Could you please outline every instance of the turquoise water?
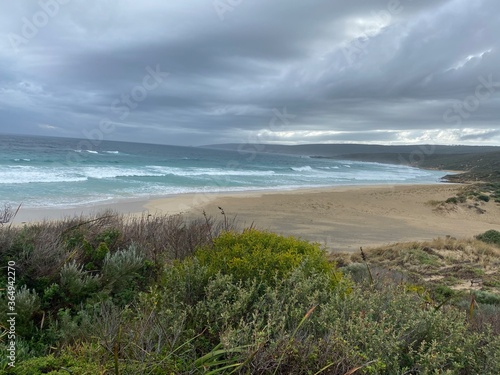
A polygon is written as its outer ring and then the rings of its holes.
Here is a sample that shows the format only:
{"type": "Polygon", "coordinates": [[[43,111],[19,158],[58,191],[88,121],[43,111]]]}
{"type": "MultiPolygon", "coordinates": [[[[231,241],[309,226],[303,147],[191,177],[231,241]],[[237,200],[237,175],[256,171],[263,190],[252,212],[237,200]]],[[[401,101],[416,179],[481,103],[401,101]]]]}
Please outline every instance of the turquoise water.
{"type": "Polygon", "coordinates": [[[273,189],[287,189],[349,185],[424,183],[438,183],[445,172],[423,170],[403,166],[312,158],[286,155],[241,153],[234,151],[105,141],[93,144],[86,140],[38,137],[0,136],[0,205],[7,204],[36,208],[73,207],[86,206],[134,198],[147,198],[186,193],[200,193],[273,189]]]}

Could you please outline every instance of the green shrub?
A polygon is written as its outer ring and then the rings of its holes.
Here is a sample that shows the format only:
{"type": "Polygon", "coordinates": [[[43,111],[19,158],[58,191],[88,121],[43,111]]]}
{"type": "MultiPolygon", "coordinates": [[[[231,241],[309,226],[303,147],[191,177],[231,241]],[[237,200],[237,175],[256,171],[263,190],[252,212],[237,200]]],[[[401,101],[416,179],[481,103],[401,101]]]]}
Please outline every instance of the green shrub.
{"type": "Polygon", "coordinates": [[[458,204],[458,198],[456,197],[451,197],[447,199],[446,199],[445,203],[458,204]]]}
{"type": "Polygon", "coordinates": [[[51,355],[29,359],[20,363],[16,363],[16,366],[6,369],[4,373],[7,375],[40,375],[44,374],[57,375],[65,375],[72,374],[76,375],[93,374],[97,374],[102,373],[99,366],[92,360],[88,360],[84,358],[77,359],[68,354],[58,357],[51,355]]]}
{"type": "Polygon", "coordinates": [[[105,242],[101,242],[95,249],[92,246],[88,241],[84,240],[83,245],[84,252],[86,265],[85,264],[85,269],[90,270],[95,270],[101,267],[102,263],[109,252],[108,246],[105,242]]]}
{"type": "Polygon", "coordinates": [[[500,232],[496,230],[489,230],[475,237],[477,238],[477,239],[486,243],[498,245],[500,246],[500,232]]]}
{"type": "Polygon", "coordinates": [[[500,295],[493,293],[485,291],[476,291],[475,293],[476,301],[479,303],[493,305],[500,305],[500,295]]]}
{"type": "Polygon", "coordinates": [[[455,285],[461,281],[460,279],[454,276],[450,275],[446,276],[441,280],[442,285],[451,286],[455,285]]]}
{"type": "MultiPolygon", "coordinates": [[[[318,306],[317,311],[331,300],[334,294],[341,299],[349,290],[350,284],[343,278],[334,290],[327,287],[331,282],[330,275],[322,273],[311,274],[300,266],[291,271],[284,279],[275,279],[271,285],[265,285],[257,278],[242,280],[236,280],[233,275],[219,273],[208,277],[207,268],[201,265],[197,259],[190,259],[169,267],[162,282],[162,287],[140,295],[140,311],[133,315],[138,316],[123,332],[142,332],[141,339],[137,342],[137,336],[130,335],[125,343],[127,347],[152,347],[154,352],[173,349],[182,343],[186,343],[182,350],[188,353],[207,353],[222,342],[225,349],[250,347],[230,358],[244,362],[252,352],[265,345],[269,354],[276,349],[275,345],[282,345],[281,349],[287,351],[286,345],[291,335],[300,325],[306,313],[314,306],[318,306]],[[149,318],[154,315],[158,320],[149,318]],[[157,346],[161,342],[165,347],[157,346]]],[[[321,315],[312,313],[295,336],[304,337],[309,335],[317,339],[328,334],[331,326],[319,323],[318,319],[321,315]]],[[[289,372],[284,364],[282,373],[303,373],[308,366],[327,365],[327,356],[318,361],[311,359],[289,372]]],[[[194,362],[195,356],[190,361],[186,359],[187,363],[194,362]]]]}
{"type": "MultiPolygon", "coordinates": [[[[181,316],[176,311],[184,314],[182,321],[177,320],[177,335],[181,334],[182,340],[187,341],[200,332],[205,333],[190,343],[193,351],[207,353],[222,341],[229,348],[251,345],[269,340],[273,341],[285,336],[296,327],[309,309],[313,306],[327,302],[330,296],[343,280],[333,264],[329,263],[318,245],[269,233],[250,230],[240,234],[226,232],[214,240],[213,246],[203,248],[196,252],[195,256],[173,264],[167,267],[161,282],[161,289],[155,288],[148,294],[141,294],[141,305],[144,310],[139,316],[146,316],[153,305],[155,313],[160,314],[172,322],[174,316],[181,316]]],[[[152,324],[147,330],[141,329],[148,336],[157,331],[152,324]]],[[[160,340],[166,344],[173,335],[165,334],[160,340]]],[[[136,342],[128,346],[142,345],[136,342]]],[[[323,327],[317,327],[324,333],[323,327]]],[[[348,282],[342,289],[346,290],[348,282]]]]}
{"type": "Polygon", "coordinates": [[[101,274],[103,287],[111,292],[115,297],[116,302],[123,305],[132,301],[136,293],[136,290],[143,286],[142,281],[149,275],[142,275],[148,269],[144,263],[144,256],[136,250],[135,245],[130,245],[128,249],[124,250],[120,250],[112,254],[107,253],[103,263],[101,274]]]}
{"type": "Polygon", "coordinates": [[[437,256],[429,253],[425,251],[420,248],[410,249],[404,253],[403,258],[406,262],[413,264],[417,264],[425,266],[433,267],[437,267],[441,265],[440,258],[437,256]]]}
{"type": "Polygon", "coordinates": [[[109,248],[113,248],[116,243],[120,237],[121,233],[119,229],[114,228],[110,228],[105,230],[101,233],[96,236],[95,241],[99,242],[100,243],[105,243],[109,248]]]}
{"type": "Polygon", "coordinates": [[[455,296],[456,292],[452,289],[445,285],[438,284],[438,285],[433,288],[433,296],[435,300],[439,302],[443,302],[455,296]]]}
{"type": "Polygon", "coordinates": [[[477,198],[479,198],[477,199],[485,202],[489,202],[490,198],[489,196],[484,194],[480,194],[477,198]]]}
{"type": "Polygon", "coordinates": [[[57,320],[54,321],[49,329],[54,332],[57,337],[57,342],[61,345],[66,345],[74,342],[78,340],[88,340],[95,323],[94,316],[92,316],[92,306],[88,306],[75,313],[68,309],[60,309],[57,314],[57,320]]]}
{"type": "MultiPolygon", "coordinates": [[[[18,314],[15,316],[16,326],[16,332],[18,336],[27,338],[31,337],[36,329],[35,326],[35,318],[39,317],[41,304],[40,299],[34,290],[29,289],[24,285],[16,290],[15,299],[15,312],[18,314]]],[[[7,302],[8,300],[5,291],[0,291],[0,328],[7,327],[10,325],[6,322],[12,316],[8,316],[7,313],[12,311],[6,309],[8,305],[7,302]]],[[[0,329],[0,340],[2,337],[0,329]]]]}
{"type": "MultiPolygon", "coordinates": [[[[181,341],[189,342],[186,353],[206,353],[221,342],[225,349],[249,347],[234,360],[247,363],[245,369],[257,373],[298,374],[317,371],[331,364],[341,374],[369,362],[363,371],[372,374],[404,373],[418,367],[422,373],[433,373],[437,368],[444,372],[483,373],[493,374],[500,369],[495,359],[500,355],[500,340],[492,336],[469,332],[464,322],[465,314],[450,306],[437,310],[429,307],[426,293],[415,293],[404,287],[390,285],[380,290],[366,286],[353,287],[345,278],[337,280],[336,288],[324,287],[331,282],[331,270],[326,271],[321,267],[313,268],[304,260],[298,263],[282,261],[277,269],[264,250],[269,249],[271,254],[288,253],[289,246],[282,247],[283,237],[268,238],[266,233],[253,231],[239,235],[232,233],[221,235],[221,242],[214,240],[214,247],[201,249],[195,257],[168,267],[160,289],[155,289],[140,305],[145,309],[153,307],[155,312],[176,315],[175,311],[183,312],[184,318],[177,325],[181,341]],[[252,268],[254,257],[261,257],[256,263],[266,271],[275,268],[276,272],[261,272],[252,268]],[[247,262],[232,262],[234,256],[247,262]],[[214,273],[216,265],[223,271],[214,273]]],[[[453,293],[446,287],[435,292],[441,300],[453,293]]],[[[293,256],[306,253],[316,255],[316,251],[294,251],[293,256]]],[[[416,250],[411,256],[423,256],[422,252],[416,250]]],[[[136,342],[126,345],[132,348],[141,344],[136,342]]],[[[166,337],[173,334],[167,334],[158,341],[167,342],[166,337]]]]}
{"type": "MultiPolygon", "coordinates": [[[[82,245],[84,240],[84,236],[82,232],[74,231],[69,234],[66,234],[64,243],[67,248],[69,249],[73,249],[82,245]]],[[[63,235],[65,234],[63,231],[63,235]]]]}
{"type": "Polygon", "coordinates": [[[291,237],[284,237],[276,234],[254,230],[247,230],[240,234],[229,232],[224,233],[214,240],[213,245],[200,249],[195,256],[202,266],[206,267],[210,275],[220,273],[234,276],[234,280],[245,280],[256,279],[267,285],[273,285],[278,280],[284,278],[295,269],[301,265],[308,274],[325,273],[331,275],[332,286],[340,275],[336,270],[334,265],[327,260],[324,251],[320,249],[319,244],[314,244],[291,237]]]}
{"type": "Polygon", "coordinates": [[[40,231],[40,227],[36,225],[32,225],[34,226],[29,226],[21,228],[16,234],[17,234],[14,239],[11,250],[13,254],[17,253],[21,253],[27,254],[31,253],[34,249],[35,245],[34,244],[36,238],[40,231]]]}
{"type": "Polygon", "coordinates": [[[72,261],[64,265],[60,273],[60,292],[64,299],[63,302],[68,303],[71,307],[77,306],[85,301],[89,297],[93,295],[100,287],[100,281],[98,276],[95,276],[83,270],[83,267],[78,265],[76,262],[72,261]]]}
{"type": "Polygon", "coordinates": [[[142,254],[138,253],[135,246],[131,245],[127,250],[120,250],[112,254],[111,253],[107,253],[103,263],[102,272],[102,276],[106,284],[113,284],[113,287],[119,289],[128,286],[142,268],[143,266],[144,258],[142,254]]]}
{"type": "Polygon", "coordinates": [[[365,280],[369,280],[369,273],[366,264],[360,263],[352,263],[342,268],[342,271],[346,274],[350,276],[355,282],[360,283],[365,280]]]}

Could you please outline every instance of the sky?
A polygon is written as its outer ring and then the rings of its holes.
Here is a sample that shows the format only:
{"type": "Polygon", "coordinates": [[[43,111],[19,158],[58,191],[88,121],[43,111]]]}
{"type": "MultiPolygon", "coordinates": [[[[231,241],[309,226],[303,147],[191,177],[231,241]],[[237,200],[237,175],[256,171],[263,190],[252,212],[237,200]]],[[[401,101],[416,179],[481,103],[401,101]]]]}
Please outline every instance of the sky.
{"type": "Polygon", "coordinates": [[[194,146],[228,142],[297,144],[312,143],[441,144],[500,145],[500,2],[496,0],[306,0],[192,0],[188,1],[140,0],[5,0],[0,3],[0,133],[86,138],[98,141],[104,139],[194,146]]]}

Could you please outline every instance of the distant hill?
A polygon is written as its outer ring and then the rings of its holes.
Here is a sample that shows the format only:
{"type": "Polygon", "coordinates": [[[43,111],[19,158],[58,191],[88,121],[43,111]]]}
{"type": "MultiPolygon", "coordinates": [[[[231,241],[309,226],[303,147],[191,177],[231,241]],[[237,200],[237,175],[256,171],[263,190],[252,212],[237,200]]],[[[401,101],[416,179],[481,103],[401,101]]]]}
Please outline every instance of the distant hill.
{"type": "Polygon", "coordinates": [[[317,144],[295,145],[245,144],[232,143],[203,146],[209,148],[240,151],[241,152],[251,152],[274,153],[336,159],[409,165],[422,168],[461,171],[467,172],[465,173],[447,176],[448,181],[461,182],[481,181],[500,182],[500,147],[490,146],[473,146],[423,145],[399,145],[395,146],[356,144],[317,144]]]}
{"type": "Polygon", "coordinates": [[[464,173],[446,176],[446,179],[451,182],[488,182],[500,184],[500,152],[494,152],[492,153],[488,153],[465,155],[458,155],[448,158],[444,157],[440,158],[439,155],[434,159],[435,165],[432,165],[433,161],[433,158],[429,158],[429,160],[418,166],[425,168],[431,166],[436,166],[441,168],[439,169],[458,170],[467,171],[464,173]]]}
{"type": "Polygon", "coordinates": [[[425,145],[393,145],[389,146],[385,145],[347,144],[314,144],[292,145],[261,144],[245,143],[241,144],[237,143],[229,143],[227,144],[216,144],[203,146],[201,147],[208,148],[254,152],[275,153],[327,157],[336,157],[350,155],[387,154],[385,156],[397,154],[410,155],[425,154],[466,154],[492,152],[500,152],[500,147],[490,146],[471,146],[425,145]]]}

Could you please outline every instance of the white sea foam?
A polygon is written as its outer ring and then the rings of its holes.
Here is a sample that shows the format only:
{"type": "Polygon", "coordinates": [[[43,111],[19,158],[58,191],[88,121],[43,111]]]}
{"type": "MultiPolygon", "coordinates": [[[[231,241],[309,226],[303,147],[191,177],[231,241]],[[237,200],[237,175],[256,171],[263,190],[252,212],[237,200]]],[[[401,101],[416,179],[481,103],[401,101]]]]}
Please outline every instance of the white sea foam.
{"type": "Polygon", "coordinates": [[[291,167],[291,171],[292,170],[299,172],[306,172],[313,171],[313,168],[310,166],[304,166],[302,167],[291,167]]]}
{"type": "Polygon", "coordinates": [[[89,178],[96,179],[109,179],[129,177],[165,177],[171,175],[183,177],[240,176],[272,176],[276,172],[268,170],[264,171],[244,170],[226,170],[214,168],[190,168],[184,169],[171,167],[151,166],[141,168],[135,167],[115,167],[111,166],[75,167],[47,167],[12,166],[8,167],[0,167],[0,184],[13,184],[55,182],[75,182],[88,180],[89,178]]]}
{"type": "Polygon", "coordinates": [[[0,184],[16,184],[39,183],[62,182],[72,182],[85,181],[87,177],[79,176],[68,171],[60,170],[53,168],[40,168],[28,166],[16,166],[14,167],[0,168],[0,184]]]}
{"type": "Polygon", "coordinates": [[[186,177],[193,176],[271,176],[275,174],[275,172],[271,170],[260,171],[254,170],[228,170],[216,168],[178,168],[172,167],[152,166],[148,166],[147,168],[160,174],[161,175],[173,175],[186,177]]]}
{"type": "Polygon", "coordinates": [[[152,172],[147,169],[137,168],[113,167],[106,166],[104,167],[90,167],[80,168],[80,173],[87,178],[102,179],[109,179],[121,177],[133,177],[162,176],[162,173],[156,173],[152,172]]]}
{"type": "MultiPolygon", "coordinates": [[[[427,171],[401,166],[397,168],[384,168],[380,167],[376,170],[364,169],[360,170],[356,169],[342,171],[338,166],[324,167],[320,169],[314,169],[310,166],[296,167],[290,168],[294,173],[278,173],[272,170],[260,170],[209,168],[184,168],[161,166],[127,167],[123,166],[111,166],[107,165],[86,167],[79,166],[57,167],[40,167],[17,165],[0,167],[0,184],[13,184],[55,182],[78,182],[90,179],[108,179],[142,177],[161,177],[176,176],[188,178],[226,177],[232,179],[238,179],[237,183],[245,183],[244,178],[273,177],[281,178],[286,176],[303,181],[301,185],[306,181],[312,182],[316,179],[319,184],[326,179],[332,183],[345,180],[362,181],[408,181],[433,176],[427,171]]],[[[266,180],[262,180],[262,184],[266,184],[266,180]]]]}

